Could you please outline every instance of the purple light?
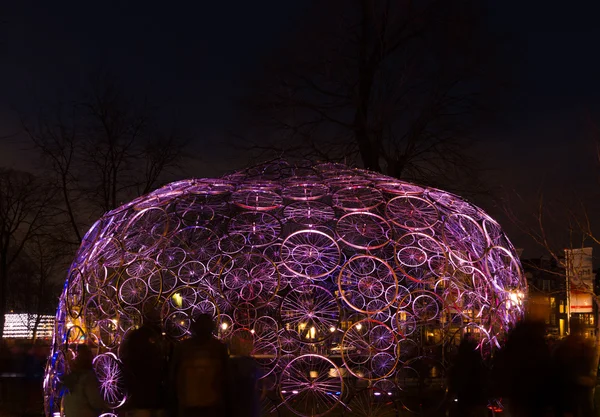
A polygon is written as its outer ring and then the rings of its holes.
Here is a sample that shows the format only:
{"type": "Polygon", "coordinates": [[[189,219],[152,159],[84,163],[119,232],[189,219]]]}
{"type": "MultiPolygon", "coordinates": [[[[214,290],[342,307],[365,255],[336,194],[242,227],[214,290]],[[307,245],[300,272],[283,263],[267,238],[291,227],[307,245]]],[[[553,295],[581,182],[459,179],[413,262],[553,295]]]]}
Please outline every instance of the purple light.
{"type": "Polygon", "coordinates": [[[526,287],[518,257],[498,224],[479,208],[450,193],[405,182],[368,171],[332,164],[296,167],[282,162],[238,172],[219,179],[193,179],[172,183],[104,215],[87,233],[72,265],[59,303],[52,358],[46,374],[45,390],[48,416],[52,415],[61,395],[57,388],[63,365],[55,353],[67,351],[75,333],[93,342],[101,353],[94,361],[105,397],[115,409],[126,403],[118,355],[119,344],[126,332],[152,317],[160,317],[163,334],[175,341],[189,336],[189,325],[197,314],[209,313],[216,319],[219,339],[243,338],[253,341],[253,354],[270,386],[297,415],[308,415],[312,406],[322,411],[334,408],[342,395],[326,395],[331,392],[344,393],[343,377],[353,377],[382,385],[374,395],[394,391],[392,381],[404,382],[402,375],[428,371],[443,373],[435,358],[413,367],[412,362],[424,360],[422,353],[453,343],[456,335],[469,332],[485,353],[496,347],[506,328],[520,317],[526,287]]]}

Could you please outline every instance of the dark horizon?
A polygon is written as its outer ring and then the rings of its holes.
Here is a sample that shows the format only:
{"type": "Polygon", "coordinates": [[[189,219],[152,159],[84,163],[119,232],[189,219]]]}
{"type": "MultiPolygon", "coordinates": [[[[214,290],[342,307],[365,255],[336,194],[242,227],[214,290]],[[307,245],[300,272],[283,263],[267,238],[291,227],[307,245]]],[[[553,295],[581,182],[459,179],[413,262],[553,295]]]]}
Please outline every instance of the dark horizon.
{"type": "MultiPolygon", "coordinates": [[[[238,102],[248,87],[249,80],[260,75],[265,65],[308,19],[306,3],[301,1],[250,3],[238,2],[199,4],[183,8],[156,2],[137,4],[108,3],[99,8],[75,2],[52,4],[36,1],[6,4],[0,31],[0,135],[0,166],[32,170],[37,163],[30,156],[27,143],[19,127],[18,112],[32,118],[44,107],[61,100],[68,101],[83,88],[92,74],[102,70],[115,75],[135,94],[146,95],[161,106],[161,116],[182,126],[194,140],[190,151],[196,158],[188,167],[188,176],[213,177],[242,167],[243,157],[231,158],[224,142],[232,127],[240,124],[243,117],[238,102]]],[[[567,7],[540,1],[524,4],[514,1],[500,2],[487,1],[486,8],[488,29],[504,41],[500,68],[510,72],[511,88],[492,121],[480,129],[475,149],[490,184],[512,195],[519,194],[531,205],[538,190],[543,190],[549,200],[573,200],[565,191],[581,197],[593,213],[598,209],[596,193],[599,162],[596,153],[598,111],[600,59],[592,53],[600,32],[594,20],[600,10],[600,4],[590,1],[567,7]]],[[[531,247],[515,228],[503,221],[516,246],[531,247]]],[[[503,216],[496,207],[483,206],[496,216],[503,216]]]]}

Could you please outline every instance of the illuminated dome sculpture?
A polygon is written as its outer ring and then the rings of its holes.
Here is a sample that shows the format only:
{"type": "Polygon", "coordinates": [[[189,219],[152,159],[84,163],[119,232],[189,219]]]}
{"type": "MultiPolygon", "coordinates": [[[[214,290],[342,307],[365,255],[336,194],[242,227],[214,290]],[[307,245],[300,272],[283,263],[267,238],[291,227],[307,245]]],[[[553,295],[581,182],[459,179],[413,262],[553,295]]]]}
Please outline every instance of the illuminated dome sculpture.
{"type": "Polygon", "coordinates": [[[119,344],[130,330],[158,317],[165,336],[175,341],[188,336],[190,323],[197,314],[210,313],[218,323],[218,336],[225,341],[238,336],[254,340],[254,356],[263,370],[263,380],[272,394],[265,412],[278,413],[280,403],[299,416],[323,415],[342,403],[344,412],[364,406],[377,406],[377,396],[393,396],[392,404],[416,411],[424,391],[443,398],[444,362],[463,334],[470,333],[484,354],[497,347],[506,329],[521,316],[525,284],[517,254],[497,223],[479,208],[450,193],[397,180],[376,173],[335,164],[297,167],[279,161],[215,179],[193,179],[172,183],[106,214],[89,229],[70,269],[57,312],[52,354],[45,375],[46,415],[57,410],[61,394],[61,380],[73,345],[87,340],[95,349],[95,366],[107,402],[116,409],[127,401],[120,377],[119,344]]]}

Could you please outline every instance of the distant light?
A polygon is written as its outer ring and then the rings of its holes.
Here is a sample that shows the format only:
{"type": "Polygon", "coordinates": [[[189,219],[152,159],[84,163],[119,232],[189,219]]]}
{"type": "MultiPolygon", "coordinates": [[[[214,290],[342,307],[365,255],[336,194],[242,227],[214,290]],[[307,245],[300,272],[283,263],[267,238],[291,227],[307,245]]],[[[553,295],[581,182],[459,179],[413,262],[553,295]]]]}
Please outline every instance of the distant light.
{"type": "Polygon", "coordinates": [[[175,303],[177,307],[181,308],[183,305],[183,298],[179,292],[177,292],[172,295],[172,298],[175,303]]]}
{"type": "Polygon", "coordinates": [[[374,394],[375,396],[379,396],[382,394],[379,392],[375,392],[374,394]]]}
{"type": "Polygon", "coordinates": [[[294,394],[298,394],[298,391],[297,390],[293,390],[292,393],[294,394]]]}
{"type": "Polygon", "coordinates": [[[256,332],[254,331],[256,330],[252,329],[251,328],[250,333],[254,334],[256,332]]]}
{"type": "Polygon", "coordinates": [[[336,331],[336,328],[333,326],[329,328],[330,332],[332,332],[332,333],[336,331]]]}
{"type": "Polygon", "coordinates": [[[221,325],[222,330],[226,330],[228,328],[228,324],[225,322],[224,321],[221,325]]]}
{"type": "Polygon", "coordinates": [[[358,330],[361,330],[362,328],[362,324],[358,323],[356,326],[357,331],[358,330]]]}
{"type": "MultiPolygon", "coordinates": [[[[37,319],[37,314],[16,314],[6,314],[4,326],[3,338],[8,339],[33,339],[33,331],[36,325],[37,319]]],[[[52,338],[55,317],[50,315],[40,315],[39,321],[37,324],[37,337],[47,339],[52,338]]],[[[73,327],[71,323],[66,323],[67,328],[73,327]]]]}

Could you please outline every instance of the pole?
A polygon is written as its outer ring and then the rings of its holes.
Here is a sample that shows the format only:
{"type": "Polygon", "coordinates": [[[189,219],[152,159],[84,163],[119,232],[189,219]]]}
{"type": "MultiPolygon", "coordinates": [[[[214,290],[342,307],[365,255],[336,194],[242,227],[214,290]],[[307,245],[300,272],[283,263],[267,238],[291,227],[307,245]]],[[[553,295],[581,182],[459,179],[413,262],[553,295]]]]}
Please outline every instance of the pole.
{"type": "Polygon", "coordinates": [[[569,253],[569,250],[565,249],[565,263],[566,263],[565,267],[566,289],[567,325],[567,334],[570,335],[571,314],[570,291],[570,276],[569,271],[572,271],[572,253],[569,253]]]}

